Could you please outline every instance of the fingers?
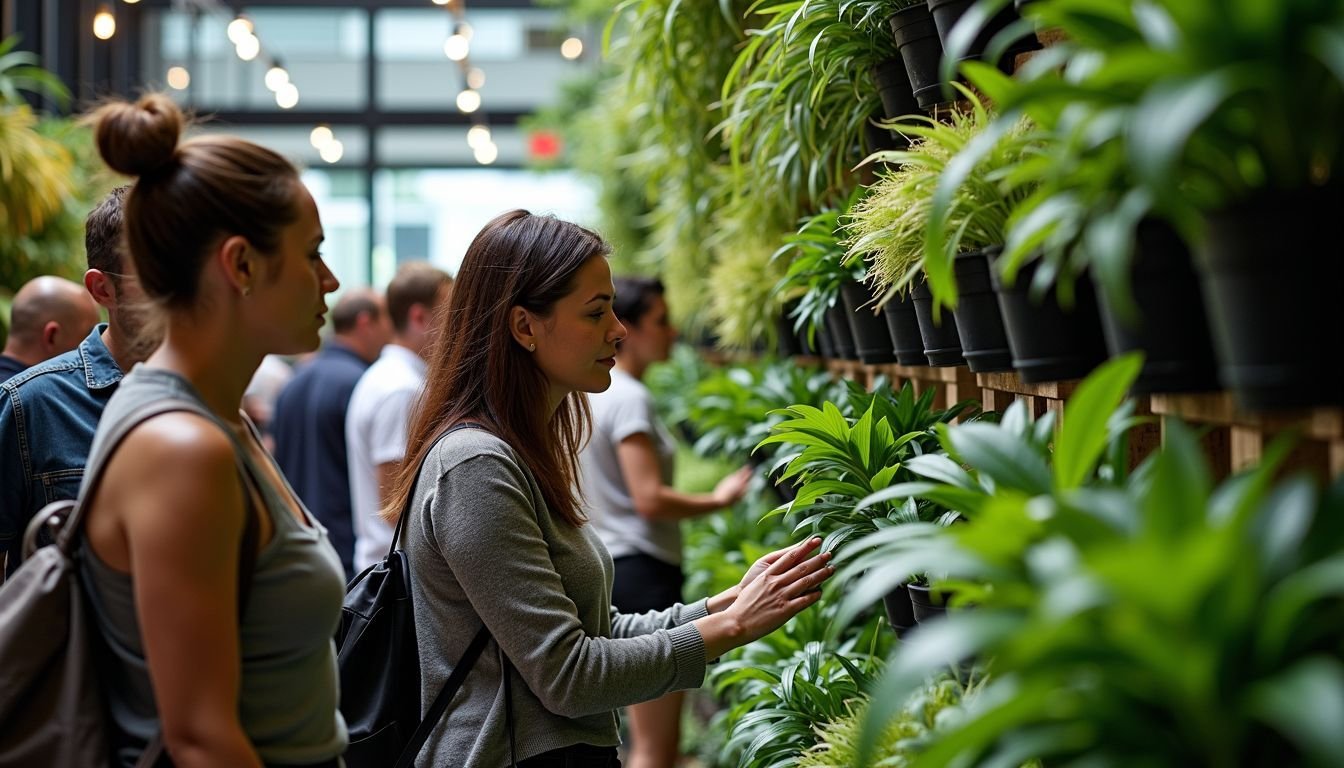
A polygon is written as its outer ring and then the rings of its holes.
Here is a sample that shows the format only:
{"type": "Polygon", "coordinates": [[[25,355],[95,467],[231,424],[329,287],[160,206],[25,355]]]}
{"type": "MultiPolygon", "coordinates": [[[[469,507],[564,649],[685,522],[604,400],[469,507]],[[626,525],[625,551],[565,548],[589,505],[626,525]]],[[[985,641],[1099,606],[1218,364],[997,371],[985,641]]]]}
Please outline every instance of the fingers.
{"type": "MultiPolygon", "coordinates": [[[[826,565],[804,573],[797,578],[787,583],[782,593],[787,597],[794,597],[798,595],[814,593],[817,588],[834,574],[835,570],[833,566],[826,565]]],[[[822,557],[816,557],[804,565],[809,565],[814,561],[821,561],[822,557]]]]}
{"type": "Polygon", "coordinates": [[[770,575],[780,574],[786,572],[800,563],[814,550],[822,544],[822,538],[814,537],[804,541],[797,545],[773,553],[779,556],[764,573],[770,575]]]}

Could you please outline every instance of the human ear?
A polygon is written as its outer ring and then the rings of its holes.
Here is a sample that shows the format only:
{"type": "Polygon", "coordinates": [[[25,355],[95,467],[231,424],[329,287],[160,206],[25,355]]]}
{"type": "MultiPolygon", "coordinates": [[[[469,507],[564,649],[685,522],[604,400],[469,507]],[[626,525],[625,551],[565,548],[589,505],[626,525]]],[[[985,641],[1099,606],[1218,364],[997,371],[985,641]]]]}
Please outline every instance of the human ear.
{"type": "Polygon", "coordinates": [[[529,311],[516,305],[511,308],[509,317],[510,331],[517,343],[528,351],[536,351],[535,319],[529,311]]]}
{"type": "Polygon", "coordinates": [[[261,275],[258,254],[244,236],[232,235],[224,239],[218,247],[217,255],[229,284],[242,295],[248,295],[261,275]]]}
{"type": "Polygon", "coordinates": [[[111,309],[117,306],[117,297],[113,279],[105,273],[96,269],[89,269],[84,274],[83,283],[87,291],[98,305],[111,309]]]}

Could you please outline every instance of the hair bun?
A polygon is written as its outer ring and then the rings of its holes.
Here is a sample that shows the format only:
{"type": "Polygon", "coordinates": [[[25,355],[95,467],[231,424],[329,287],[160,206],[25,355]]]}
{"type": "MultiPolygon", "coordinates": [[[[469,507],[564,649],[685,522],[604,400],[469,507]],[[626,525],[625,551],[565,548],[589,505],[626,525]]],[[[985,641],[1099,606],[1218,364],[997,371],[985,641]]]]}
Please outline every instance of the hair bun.
{"type": "Polygon", "coordinates": [[[132,176],[143,176],[160,169],[173,162],[185,119],[179,107],[168,97],[162,94],[148,94],[133,104],[126,102],[114,102],[100,107],[92,116],[95,123],[95,141],[102,157],[109,167],[120,173],[132,176]]]}

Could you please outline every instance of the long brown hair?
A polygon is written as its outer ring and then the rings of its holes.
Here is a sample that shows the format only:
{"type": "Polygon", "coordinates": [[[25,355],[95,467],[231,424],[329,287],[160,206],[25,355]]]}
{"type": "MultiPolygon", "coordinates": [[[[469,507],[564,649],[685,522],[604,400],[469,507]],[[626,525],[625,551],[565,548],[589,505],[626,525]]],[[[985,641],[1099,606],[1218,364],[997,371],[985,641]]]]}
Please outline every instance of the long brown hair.
{"type": "Polygon", "coordinates": [[[558,300],[573,290],[577,271],[591,258],[607,256],[611,249],[595,232],[550,216],[536,216],[522,209],[499,215],[481,230],[467,250],[447,308],[436,317],[435,340],[427,368],[426,387],[411,417],[406,458],[399,471],[384,516],[394,521],[412,492],[420,463],[438,436],[461,421],[476,421],[510,445],[531,471],[551,512],[577,527],[585,522],[576,492],[577,454],[588,434],[591,419],[586,394],[570,393],[552,416],[548,414],[546,378],[532,356],[515,341],[508,322],[511,309],[517,305],[541,317],[549,316],[558,300]]]}

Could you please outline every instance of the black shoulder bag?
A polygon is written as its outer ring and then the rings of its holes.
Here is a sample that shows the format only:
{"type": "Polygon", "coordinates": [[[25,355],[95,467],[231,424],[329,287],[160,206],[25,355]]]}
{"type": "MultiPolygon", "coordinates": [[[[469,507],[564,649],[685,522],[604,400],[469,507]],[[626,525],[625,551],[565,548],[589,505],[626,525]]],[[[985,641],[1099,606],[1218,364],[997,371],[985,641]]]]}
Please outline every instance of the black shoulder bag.
{"type": "MultiPolygon", "coordinates": [[[[400,515],[386,559],[365,569],[348,586],[336,639],[341,687],[341,711],[346,721],[350,742],[343,759],[347,768],[410,768],[490,638],[489,630],[482,625],[425,714],[420,718],[421,675],[408,556],[398,545],[415,496],[414,484],[400,515]]],[[[515,762],[513,754],[513,723],[510,697],[506,696],[511,765],[515,762]]],[[[463,422],[448,429],[438,440],[462,428],[482,428],[478,424],[463,422]]],[[[417,482],[431,447],[417,469],[417,482]]],[[[508,666],[504,667],[506,693],[508,693],[508,666]]]]}

